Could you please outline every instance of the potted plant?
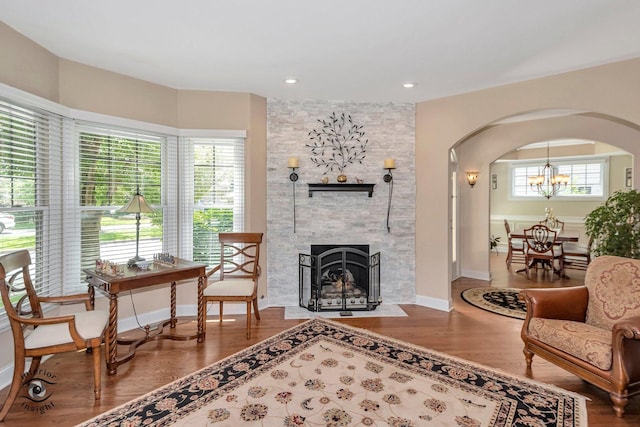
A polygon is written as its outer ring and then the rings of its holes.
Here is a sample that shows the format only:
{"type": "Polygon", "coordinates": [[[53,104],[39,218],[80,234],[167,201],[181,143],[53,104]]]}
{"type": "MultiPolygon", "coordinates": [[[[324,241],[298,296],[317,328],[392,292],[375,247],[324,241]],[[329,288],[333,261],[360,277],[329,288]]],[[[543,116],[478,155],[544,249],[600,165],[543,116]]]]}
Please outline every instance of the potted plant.
{"type": "Polygon", "coordinates": [[[597,256],[602,255],[612,255],[640,259],[640,193],[634,189],[629,191],[618,191],[609,197],[603,205],[595,209],[585,217],[585,226],[586,232],[594,241],[593,255],[597,256]]]}
{"type": "Polygon", "coordinates": [[[500,236],[495,237],[494,235],[491,235],[490,240],[490,251],[492,250],[496,250],[495,251],[498,256],[498,251],[497,246],[500,240],[500,236]]]}

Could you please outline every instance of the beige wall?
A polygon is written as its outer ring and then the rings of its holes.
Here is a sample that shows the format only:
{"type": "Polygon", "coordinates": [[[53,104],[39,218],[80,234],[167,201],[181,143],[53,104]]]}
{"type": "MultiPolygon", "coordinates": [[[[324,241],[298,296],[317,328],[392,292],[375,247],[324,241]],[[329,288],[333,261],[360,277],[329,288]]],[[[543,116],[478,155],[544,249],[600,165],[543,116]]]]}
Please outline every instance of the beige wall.
{"type": "MultiPolygon", "coordinates": [[[[492,142],[472,149],[464,141],[499,120],[524,113],[562,108],[593,112],[593,119],[619,123],[633,131],[640,122],[640,106],[636,101],[640,93],[640,79],[636,78],[640,70],[640,58],[554,76],[421,103],[417,104],[416,163],[422,165],[417,170],[417,267],[417,294],[429,298],[450,300],[450,251],[443,251],[434,241],[447,245],[449,237],[450,212],[440,208],[449,204],[449,177],[447,165],[449,149],[462,143],[468,155],[460,159],[460,171],[470,167],[480,171],[480,181],[472,191],[466,184],[460,186],[460,203],[463,212],[474,212],[469,217],[460,218],[461,246],[465,252],[461,257],[468,270],[474,272],[488,271],[489,201],[487,181],[490,163],[504,153],[517,147],[508,148],[506,142],[492,142]]],[[[635,137],[624,141],[624,149],[634,155],[638,152],[638,141],[635,137]]],[[[634,169],[638,170],[638,156],[634,156],[634,169]]],[[[607,142],[609,138],[605,136],[592,138],[607,142]]],[[[599,128],[596,124],[589,122],[588,127],[599,128]]],[[[518,146],[528,142],[520,139],[518,146]]],[[[545,140],[538,137],[531,142],[545,140]]],[[[635,176],[635,188],[639,181],[635,176]]]]}

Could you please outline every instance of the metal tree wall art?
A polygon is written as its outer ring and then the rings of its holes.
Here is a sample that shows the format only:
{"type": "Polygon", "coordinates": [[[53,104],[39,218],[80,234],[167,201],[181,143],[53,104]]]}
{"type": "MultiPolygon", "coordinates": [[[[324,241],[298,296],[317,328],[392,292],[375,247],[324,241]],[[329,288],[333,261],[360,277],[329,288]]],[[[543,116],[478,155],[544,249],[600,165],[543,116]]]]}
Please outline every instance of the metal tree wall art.
{"type": "Polygon", "coordinates": [[[368,140],[364,138],[365,133],[362,125],[354,124],[350,114],[343,113],[338,115],[334,112],[329,115],[328,119],[316,119],[322,126],[309,132],[311,142],[305,145],[311,149],[312,156],[311,161],[319,167],[324,167],[324,176],[330,171],[337,170],[344,179],[338,181],[343,182],[347,180],[343,175],[344,169],[350,164],[357,162],[361,164],[365,156],[368,140]]]}

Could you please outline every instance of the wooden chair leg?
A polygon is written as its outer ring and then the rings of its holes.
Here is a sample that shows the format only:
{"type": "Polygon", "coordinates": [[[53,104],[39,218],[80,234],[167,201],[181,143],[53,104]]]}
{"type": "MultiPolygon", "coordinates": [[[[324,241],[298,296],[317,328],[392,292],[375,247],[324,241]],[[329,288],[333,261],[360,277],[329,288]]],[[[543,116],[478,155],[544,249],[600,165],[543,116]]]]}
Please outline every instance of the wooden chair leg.
{"type": "Polygon", "coordinates": [[[251,331],[251,301],[247,301],[247,308],[246,306],[247,312],[247,320],[246,324],[247,330],[247,339],[251,338],[250,337],[251,331]]]}
{"type": "Polygon", "coordinates": [[[99,344],[92,348],[93,363],[94,383],[94,390],[95,400],[99,400],[101,396],[101,348],[100,344],[99,344]]]}
{"type": "Polygon", "coordinates": [[[0,422],[4,421],[4,419],[9,411],[22,385],[22,377],[24,373],[25,367],[25,360],[23,355],[19,357],[16,355],[14,363],[14,370],[13,377],[9,393],[0,411],[0,422]]]}
{"type": "Polygon", "coordinates": [[[219,301],[219,322],[222,323],[223,315],[223,301],[219,301]]]}
{"type": "Polygon", "coordinates": [[[257,320],[260,320],[260,314],[259,314],[257,298],[254,298],[253,300],[253,304],[254,314],[257,320]]]}

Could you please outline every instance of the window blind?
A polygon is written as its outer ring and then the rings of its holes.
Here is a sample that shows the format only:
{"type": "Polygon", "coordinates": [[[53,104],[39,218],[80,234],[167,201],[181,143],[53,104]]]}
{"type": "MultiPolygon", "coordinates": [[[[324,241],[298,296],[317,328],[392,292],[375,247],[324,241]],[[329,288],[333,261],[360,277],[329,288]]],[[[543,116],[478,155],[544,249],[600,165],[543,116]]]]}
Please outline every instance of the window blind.
{"type": "Polygon", "coordinates": [[[149,260],[156,253],[163,252],[164,216],[163,193],[163,154],[166,150],[167,136],[83,123],[76,125],[76,134],[79,150],[79,186],[81,218],[80,242],[81,248],[81,268],[91,268],[97,259],[104,259],[118,263],[125,263],[136,254],[136,214],[118,212],[138,190],[155,212],[140,214],[138,255],[149,260]]]}
{"type": "Polygon", "coordinates": [[[219,262],[220,247],[218,241],[218,233],[229,231],[244,231],[245,180],[244,175],[244,138],[183,138],[185,157],[189,162],[188,172],[193,183],[191,199],[186,202],[191,206],[188,213],[191,224],[192,238],[188,243],[192,249],[191,259],[213,266],[219,262]]]}
{"type": "MultiPolygon", "coordinates": [[[[62,188],[62,145],[64,122],[62,117],[52,113],[19,105],[8,100],[0,99],[0,212],[5,219],[13,217],[16,226],[4,230],[0,235],[0,253],[6,253],[26,248],[30,253],[32,264],[30,273],[37,292],[42,296],[62,294],[63,236],[62,188]]],[[[16,301],[22,294],[18,291],[11,299],[16,301]]],[[[0,326],[6,326],[6,319],[3,315],[0,326]]],[[[6,313],[0,301],[0,315],[6,313]]]]}

